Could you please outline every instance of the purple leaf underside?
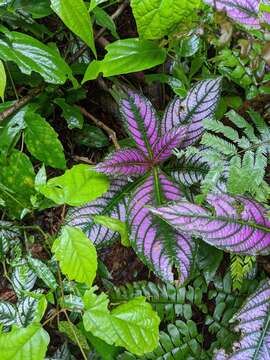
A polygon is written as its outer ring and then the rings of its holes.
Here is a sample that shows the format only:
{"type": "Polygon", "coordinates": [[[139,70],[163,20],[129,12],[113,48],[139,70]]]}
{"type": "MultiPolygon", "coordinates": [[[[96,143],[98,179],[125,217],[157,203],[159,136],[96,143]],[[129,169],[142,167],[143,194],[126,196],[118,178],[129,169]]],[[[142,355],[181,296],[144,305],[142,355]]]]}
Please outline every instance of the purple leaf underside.
{"type": "Polygon", "coordinates": [[[95,167],[96,171],[101,172],[105,174],[112,175],[127,175],[125,176],[134,175],[143,175],[150,168],[151,164],[145,157],[141,150],[129,148],[125,148],[114,152],[107,157],[104,161],[100,163],[95,167]]]}
{"type": "Polygon", "coordinates": [[[235,326],[235,332],[241,332],[241,339],[233,344],[233,355],[227,355],[224,350],[219,350],[215,355],[214,360],[265,360],[270,359],[270,312],[269,314],[270,306],[270,281],[268,280],[261,285],[257,291],[248,298],[245,304],[238,313],[235,314],[232,320],[239,323],[235,326]]]}
{"type": "Polygon", "coordinates": [[[190,145],[196,142],[201,136],[203,132],[203,120],[207,118],[210,119],[214,118],[215,113],[219,101],[221,89],[221,84],[222,78],[219,78],[201,81],[195,84],[188,93],[186,98],[182,101],[178,98],[176,98],[170,103],[165,111],[161,124],[161,130],[163,134],[175,127],[186,124],[187,129],[185,138],[181,145],[182,148],[190,145]]]}
{"type": "MultiPolygon", "coordinates": [[[[191,237],[182,234],[181,232],[170,229],[167,224],[159,221],[152,215],[147,206],[152,206],[155,202],[155,185],[154,176],[150,175],[145,182],[136,189],[131,198],[128,208],[128,217],[130,232],[130,237],[132,245],[141,259],[160,277],[166,281],[173,281],[174,277],[173,270],[175,266],[180,272],[180,281],[183,282],[189,274],[191,264],[193,243],[191,237]]],[[[175,201],[180,199],[181,195],[177,186],[173,183],[163,174],[159,173],[158,178],[160,190],[165,201],[175,201]]]]}
{"type": "Polygon", "coordinates": [[[215,211],[213,213],[200,206],[190,203],[186,201],[182,201],[174,205],[151,210],[154,214],[158,215],[164,220],[178,230],[190,235],[198,236],[208,243],[220,249],[230,252],[251,255],[265,255],[270,253],[270,222],[267,218],[267,213],[265,208],[260,204],[250,199],[239,196],[235,198],[224,194],[210,194],[207,199],[208,203],[212,206],[215,211]]]}
{"type": "Polygon", "coordinates": [[[119,236],[118,232],[114,232],[103,226],[94,222],[93,217],[96,215],[104,215],[118,219],[122,221],[126,221],[126,201],[124,189],[128,184],[127,178],[114,178],[111,182],[109,190],[101,197],[83,206],[75,207],[69,209],[66,219],[66,225],[78,227],[84,231],[88,237],[96,246],[101,247],[116,240],[119,236]]]}
{"type": "Polygon", "coordinates": [[[120,111],[126,128],[132,138],[136,143],[138,148],[146,155],[144,156],[152,157],[152,150],[153,146],[158,139],[158,124],[157,115],[150,101],[143,96],[129,90],[128,93],[128,99],[122,100],[120,102],[120,111]]]}

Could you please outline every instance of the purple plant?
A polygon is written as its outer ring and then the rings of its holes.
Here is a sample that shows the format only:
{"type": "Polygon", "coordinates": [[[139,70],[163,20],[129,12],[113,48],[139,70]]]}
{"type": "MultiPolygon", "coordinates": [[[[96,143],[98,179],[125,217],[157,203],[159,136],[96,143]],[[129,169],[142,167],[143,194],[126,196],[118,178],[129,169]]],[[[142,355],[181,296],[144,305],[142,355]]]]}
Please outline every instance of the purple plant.
{"type": "Polygon", "coordinates": [[[179,187],[161,170],[161,164],[170,157],[174,148],[179,147],[184,147],[198,140],[202,133],[202,121],[205,117],[212,118],[219,98],[221,78],[203,81],[193,87],[184,101],[177,99],[170,103],[161,121],[159,119],[151,103],[145,97],[129,90],[127,98],[120,101],[120,112],[129,136],[134,140],[137,148],[125,148],[112,153],[102,162],[96,166],[96,171],[118,177],[111,182],[115,189],[114,182],[125,181],[125,187],[121,189],[121,185],[115,192],[111,188],[105,196],[86,206],[71,210],[67,220],[69,224],[81,227],[97,245],[105,241],[114,239],[115,234],[94,223],[91,215],[104,214],[124,220],[123,204],[126,203],[127,214],[126,218],[129,228],[131,244],[141,259],[162,279],[170,281],[174,280],[174,267],[179,272],[179,281],[183,282],[188,275],[190,270],[192,257],[193,241],[191,237],[169,226],[162,220],[151,213],[149,207],[160,206],[169,201],[179,201],[182,197],[179,187]],[[140,177],[133,183],[127,184],[127,176],[140,177]]]}
{"type": "Polygon", "coordinates": [[[270,334],[269,327],[270,293],[270,281],[268,280],[262,284],[256,292],[249,297],[244,305],[234,316],[230,322],[234,322],[237,321],[238,323],[235,327],[236,332],[241,332],[241,339],[233,344],[233,354],[227,355],[224,350],[219,350],[215,355],[214,360],[243,360],[241,359],[249,360],[266,360],[270,358],[270,334]]]}
{"type": "MultiPolygon", "coordinates": [[[[238,22],[250,28],[260,28],[263,21],[269,23],[270,18],[268,13],[264,11],[260,12],[260,0],[203,0],[208,4],[214,7],[220,11],[225,11],[229,17],[238,22]]],[[[264,4],[267,2],[264,0],[264,4]]]]}
{"type": "Polygon", "coordinates": [[[208,243],[220,249],[235,253],[251,255],[266,255],[270,253],[270,222],[267,218],[267,211],[262,205],[253,200],[241,196],[233,197],[226,194],[209,194],[207,198],[209,205],[213,208],[212,211],[186,201],[181,201],[176,204],[151,210],[152,213],[159,216],[165,221],[176,229],[186,235],[192,236],[192,235],[200,237],[208,243]]]}

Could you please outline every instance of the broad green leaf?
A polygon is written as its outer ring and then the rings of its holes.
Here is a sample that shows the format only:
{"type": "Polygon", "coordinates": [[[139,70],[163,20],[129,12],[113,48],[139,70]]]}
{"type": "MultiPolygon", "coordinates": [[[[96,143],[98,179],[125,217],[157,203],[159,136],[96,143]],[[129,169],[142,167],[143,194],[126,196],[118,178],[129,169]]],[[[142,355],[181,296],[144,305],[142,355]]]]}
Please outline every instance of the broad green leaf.
{"type": "Polygon", "coordinates": [[[29,264],[31,268],[40,279],[50,288],[54,290],[57,288],[57,282],[54,275],[53,274],[49,268],[45,263],[38,259],[27,256],[28,264],[29,264]]]}
{"type": "Polygon", "coordinates": [[[4,96],[6,85],[6,74],[3,62],[0,59],[0,97],[4,103],[4,96]]]}
{"type": "Polygon", "coordinates": [[[130,243],[129,239],[128,232],[127,224],[117,219],[106,216],[98,215],[94,217],[94,222],[103,226],[113,231],[119,232],[119,233],[121,237],[121,243],[123,246],[130,247],[130,243]]]}
{"type": "Polygon", "coordinates": [[[82,82],[87,82],[85,81],[96,79],[100,72],[105,77],[130,73],[145,70],[151,68],[164,62],[166,58],[166,50],[158,46],[158,44],[154,42],[146,40],[141,40],[137,38],[131,38],[129,39],[119,40],[110,44],[106,47],[107,53],[104,59],[100,61],[95,60],[91,62],[87,69],[82,82]]]}
{"type": "Polygon", "coordinates": [[[109,344],[113,344],[124,347],[133,353],[139,355],[153,351],[158,343],[159,333],[158,331],[160,320],[156,313],[152,309],[151,305],[147,303],[145,297],[139,297],[119,306],[114,309],[110,313],[108,309],[108,298],[106,294],[102,293],[99,295],[94,294],[95,288],[91,289],[84,294],[84,301],[86,310],[83,316],[83,322],[86,330],[91,332],[95,336],[100,338],[109,344]]]}
{"type": "Polygon", "coordinates": [[[96,275],[97,267],[97,256],[95,247],[82,231],[80,229],[67,226],[62,227],[61,235],[55,240],[52,249],[56,257],[59,262],[61,270],[70,280],[74,280],[78,282],[86,283],[87,285],[91,286],[96,275]]]}
{"type": "Polygon", "coordinates": [[[90,1],[89,12],[90,12],[94,9],[99,5],[109,0],[92,0],[90,1]]]}
{"type": "Polygon", "coordinates": [[[68,28],[78,36],[88,45],[95,55],[96,55],[92,25],[91,19],[85,4],[83,0],[51,0],[51,7],[53,10],[61,19],[68,28]]]}
{"type": "Polygon", "coordinates": [[[201,0],[131,0],[131,5],[140,37],[147,39],[159,39],[175,30],[181,21],[186,21],[191,19],[195,12],[200,6],[201,0]]]}
{"type": "Polygon", "coordinates": [[[83,116],[78,108],[67,103],[66,103],[65,99],[61,98],[54,99],[54,103],[58,105],[62,110],[62,115],[67,122],[69,130],[70,129],[77,128],[81,129],[83,126],[84,120],[83,116]]]}
{"type": "Polygon", "coordinates": [[[13,150],[11,154],[8,158],[6,162],[1,164],[0,179],[0,185],[2,184],[4,186],[0,186],[0,190],[1,196],[6,203],[8,211],[13,217],[19,218],[23,209],[31,206],[30,197],[35,193],[34,187],[34,183],[35,175],[34,170],[32,164],[29,159],[26,155],[17,150],[13,150]]]}
{"type": "Polygon", "coordinates": [[[1,360],[43,360],[49,343],[49,337],[48,333],[44,330],[40,324],[31,324],[29,327],[23,328],[14,329],[10,332],[0,334],[0,338],[1,360]]]}
{"type": "Polygon", "coordinates": [[[47,184],[38,186],[38,191],[48,198],[59,204],[67,204],[73,206],[82,205],[99,197],[108,190],[109,184],[107,177],[102,174],[95,172],[91,166],[83,164],[79,164],[74,166],[65,172],[64,175],[50,179],[47,184]]]}
{"type": "Polygon", "coordinates": [[[23,73],[29,75],[34,71],[42,76],[46,82],[56,84],[64,84],[68,78],[72,81],[75,87],[77,83],[70,68],[55,49],[44,44],[31,36],[17,32],[9,32],[5,31],[6,38],[0,38],[0,58],[5,61],[10,61],[15,62],[23,73]]]}
{"type": "Polygon", "coordinates": [[[117,346],[110,345],[101,339],[97,337],[94,336],[91,332],[87,332],[84,330],[85,335],[95,350],[100,356],[102,360],[113,360],[117,359],[117,355],[123,350],[119,347],[115,347],[117,346]]]}
{"type": "Polygon", "coordinates": [[[48,165],[52,167],[61,169],[65,169],[66,165],[63,146],[59,140],[56,132],[46,120],[38,114],[30,111],[26,113],[25,118],[26,127],[25,134],[25,142],[28,150],[34,157],[48,165]]]}
{"type": "Polygon", "coordinates": [[[83,349],[88,350],[89,350],[89,346],[87,342],[87,340],[81,330],[74,325],[73,323],[66,321],[61,321],[58,323],[59,329],[60,331],[66,334],[75,345],[78,345],[78,341],[83,349]],[[76,337],[75,335],[76,333],[76,337]]]}

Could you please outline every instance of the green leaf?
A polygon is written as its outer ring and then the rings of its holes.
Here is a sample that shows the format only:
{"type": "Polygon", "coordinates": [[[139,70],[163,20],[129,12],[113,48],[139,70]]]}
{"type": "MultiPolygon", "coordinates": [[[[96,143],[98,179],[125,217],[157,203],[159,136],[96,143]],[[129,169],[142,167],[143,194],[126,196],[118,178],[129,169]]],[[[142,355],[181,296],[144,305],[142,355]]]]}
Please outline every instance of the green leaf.
{"type": "Polygon", "coordinates": [[[90,48],[96,56],[96,52],[93,33],[92,24],[91,19],[83,0],[51,0],[51,7],[53,10],[61,19],[67,27],[84,41],[90,48]]]}
{"type": "Polygon", "coordinates": [[[25,142],[28,150],[34,157],[43,162],[47,165],[55,168],[64,169],[66,168],[66,164],[63,146],[59,140],[56,132],[46,120],[38,114],[31,111],[26,113],[25,118],[26,127],[25,134],[25,142]]]}
{"type": "Polygon", "coordinates": [[[5,333],[0,334],[1,360],[43,360],[49,343],[49,337],[48,333],[44,330],[40,324],[32,324],[26,328],[13,329],[11,332],[5,333]]]}
{"type": "Polygon", "coordinates": [[[46,82],[56,84],[64,84],[68,78],[72,81],[75,87],[77,83],[70,68],[55,49],[44,44],[31,36],[17,32],[9,32],[5,31],[6,38],[0,38],[0,58],[5,61],[10,61],[15,62],[23,73],[29,75],[34,71],[42,76],[46,82]]]}
{"type": "Polygon", "coordinates": [[[65,226],[62,228],[61,235],[55,241],[53,245],[52,250],[60,264],[61,271],[71,280],[84,283],[91,286],[96,275],[97,267],[97,256],[95,247],[82,231],[77,228],[73,228],[69,226],[65,226]]]}
{"type": "Polygon", "coordinates": [[[4,188],[0,186],[1,192],[1,196],[4,200],[10,214],[11,215],[17,218],[19,218],[23,209],[31,206],[30,197],[35,193],[34,187],[34,183],[35,175],[34,170],[32,164],[29,159],[26,155],[17,150],[13,150],[6,163],[1,163],[0,180],[0,185],[2,184],[4,188]]]}
{"type": "Polygon", "coordinates": [[[6,85],[6,74],[3,62],[0,59],[0,96],[3,102],[4,102],[4,96],[6,85]]]}
{"type": "Polygon", "coordinates": [[[114,309],[110,313],[108,309],[108,298],[106,294],[102,293],[99,295],[94,294],[95,288],[91,289],[84,294],[84,300],[86,311],[83,317],[83,322],[86,330],[91,332],[95,336],[100,338],[109,344],[113,344],[124,347],[133,353],[140,355],[154,350],[158,343],[158,330],[160,319],[152,309],[151,305],[147,303],[145,297],[139,297],[119,306],[114,309]]]}
{"type": "Polygon", "coordinates": [[[23,11],[31,14],[33,18],[37,19],[40,18],[45,17],[51,14],[53,12],[52,11],[49,4],[49,0],[37,0],[39,1],[33,0],[15,0],[15,2],[13,2],[13,9],[17,10],[18,11],[19,9],[23,11]]]}
{"type": "Polygon", "coordinates": [[[79,342],[82,348],[88,351],[89,350],[90,350],[88,345],[87,340],[81,330],[76,327],[73,323],[66,321],[60,321],[58,324],[59,330],[67,335],[70,339],[75,345],[78,345],[78,341],[79,342]],[[76,333],[76,337],[75,335],[76,333]]]}
{"type": "Polygon", "coordinates": [[[66,103],[65,99],[61,98],[54,99],[54,103],[58,105],[62,110],[62,115],[67,122],[69,130],[70,129],[77,128],[82,129],[84,121],[84,120],[83,116],[78,108],[67,103],[66,103]]]}
{"type": "Polygon", "coordinates": [[[92,0],[90,1],[89,12],[90,12],[94,9],[99,5],[109,0],[92,0]]]}
{"type": "Polygon", "coordinates": [[[166,58],[166,50],[159,47],[157,43],[151,41],[143,40],[136,38],[129,38],[131,39],[118,40],[106,46],[107,53],[102,61],[95,60],[91,62],[87,69],[82,82],[83,83],[89,80],[96,79],[100,72],[102,72],[104,77],[130,73],[145,70],[151,68],[164,62],[166,58]]]}
{"type": "Polygon", "coordinates": [[[199,7],[201,2],[200,0],[131,0],[131,5],[140,37],[147,39],[159,39],[173,31],[181,21],[187,21],[187,19],[191,18],[199,7]]]}
{"type": "Polygon", "coordinates": [[[41,280],[50,288],[54,290],[57,288],[57,282],[53,274],[46,264],[40,260],[35,258],[33,258],[30,256],[27,257],[28,263],[32,269],[41,280]]]}
{"type": "Polygon", "coordinates": [[[96,21],[99,26],[107,28],[115,38],[119,38],[119,37],[117,33],[115,24],[111,17],[101,8],[99,7],[97,7],[93,9],[93,12],[96,18],[96,21]]]}
{"type": "Polygon", "coordinates": [[[88,340],[91,344],[95,350],[100,356],[102,360],[113,360],[117,359],[117,356],[122,349],[120,347],[116,347],[112,345],[107,344],[106,342],[97,337],[96,337],[91,333],[84,330],[84,333],[88,340]]]}
{"type": "Polygon", "coordinates": [[[15,146],[20,136],[21,131],[25,128],[25,126],[24,117],[28,107],[24,107],[13,116],[14,117],[9,118],[1,123],[2,129],[0,126],[0,156],[6,157],[11,149],[11,148],[15,146]]]}
{"type": "Polygon", "coordinates": [[[121,237],[121,243],[123,246],[130,247],[130,243],[129,238],[127,224],[117,219],[106,216],[98,215],[94,217],[94,222],[104,226],[113,231],[118,231],[121,237]]]}
{"type": "Polygon", "coordinates": [[[109,181],[105,175],[95,172],[91,166],[83,164],[79,164],[74,166],[65,172],[64,175],[50,179],[47,184],[38,186],[38,191],[48,198],[52,200],[59,205],[66,204],[73,206],[82,205],[97,198],[107,191],[109,186],[109,181]]]}

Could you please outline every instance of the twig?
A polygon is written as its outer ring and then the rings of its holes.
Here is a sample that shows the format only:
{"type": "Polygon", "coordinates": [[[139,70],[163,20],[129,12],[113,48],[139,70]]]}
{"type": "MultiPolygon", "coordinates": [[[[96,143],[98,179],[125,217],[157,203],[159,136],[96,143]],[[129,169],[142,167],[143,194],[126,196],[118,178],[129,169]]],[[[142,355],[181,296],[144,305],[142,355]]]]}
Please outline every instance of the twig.
{"type": "Polygon", "coordinates": [[[40,87],[35,89],[27,95],[22,98],[14,103],[14,104],[5,110],[1,113],[0,114],[0,122],[4,121],[7,118],[12,115],[24,106],[29,102],[43,90],[43,87],[40,87]]]}
{"type": "Polygon", "coordinates": [[[81,106],[77,106],[78,108],[84,116],[91,120],[96,126],[102,129],[106,132],[117,150],[121,149],[120,148],[120,146],[117,140],[116,133],[110,128],[101,121],[99,120],[82,107],[81,106]]]}
{"type": "MultiPolygon", "coordinates": [[[[112,21],[113,20],[120,16],[125,9],[128,5],[129,4],[129,0],[125,0],[111,16],[112,21]]],[[[73,63],[74,62],[87,50],[88,46],[87,44],[84,44],[72,57],[70,61],[70,63],[73,63]]],[[[107,28],[103,27],[95,34],[95,40],[97,40],[101,38],[106,29],[107,28]]],[[[102,46],[106,46],[107,44],[107,43],[103,37],[100,42],[102,46]]]]}
{"type": "Polygon", "coordinates": [[[86,157],[83,157],[75,155],[74,157],[73,155],[73,158],[74,160],[79,162],[83,162],[90,165],[95,165],[96,163],[86,157]]]}

